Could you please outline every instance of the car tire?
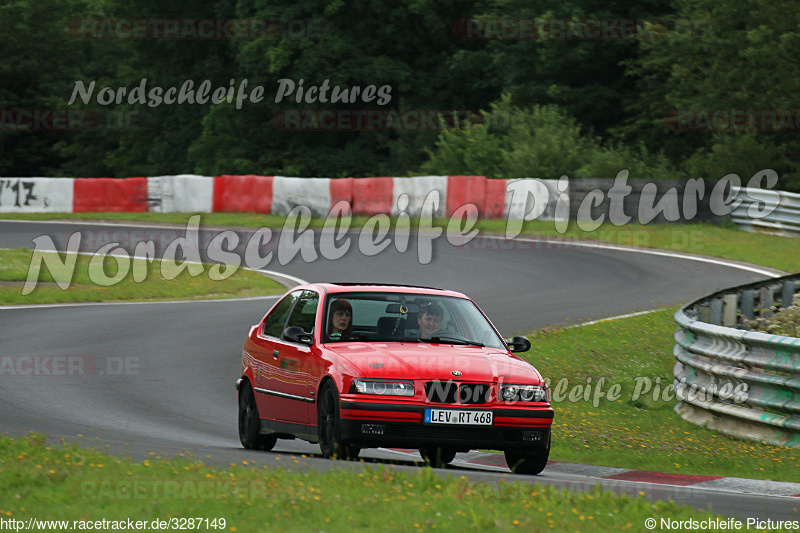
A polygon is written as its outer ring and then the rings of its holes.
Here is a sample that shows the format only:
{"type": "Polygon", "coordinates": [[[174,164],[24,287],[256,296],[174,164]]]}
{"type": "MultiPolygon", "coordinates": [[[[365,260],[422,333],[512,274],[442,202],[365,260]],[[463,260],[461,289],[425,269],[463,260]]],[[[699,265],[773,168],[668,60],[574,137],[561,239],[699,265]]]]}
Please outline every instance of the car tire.
{"type": "Polygon", "coordinates": [[[333,384],[329,382],[324,385],[319,397],[318,410],[318,435],[321,452],[323,457],[337,459],[356,459],[361,449],[342,442],[340,410],[338,393],[333,384]]]}
{"type": "Polygon", "coordinates": [[[427,464],[433,467],[443,467],[452,462],[456,455],[456,451],[449,448],[436,447],[434,448],[423,448],[418,451],[427,464]]]}
{"type": "Polygon", "coordinates": [[[536,475],[542,472],[545,468],[547,464],[550,450],[549,446],[545,449],[535,452],[523,452],[506,450],[504,453],[506,462],[509,468],[516,474],[532,475],[536,475]]]}
{"type": "Polygon", "coordinates": [[[260,434],[260,420],[257,407],[254,392],[249,382],[245,381],[242,385],[239,392],[239,407],[238,422],[240,441],[244,448],[267,451],[272,449],[277,441],[277,436],[260,434]]]}

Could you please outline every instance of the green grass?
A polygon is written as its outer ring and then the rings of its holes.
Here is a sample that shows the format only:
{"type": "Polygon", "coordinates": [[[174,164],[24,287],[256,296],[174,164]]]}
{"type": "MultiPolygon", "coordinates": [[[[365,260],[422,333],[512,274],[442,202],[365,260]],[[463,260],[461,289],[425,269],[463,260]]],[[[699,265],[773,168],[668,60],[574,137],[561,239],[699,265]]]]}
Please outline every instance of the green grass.
{"type": "Polygon", "coordinates": [[[569,382],[561,395],[554,394],[553,404],[555,411],[551,459],[579,463],[686,474],[727,476],[800,482],[800,450],[735,439],[684,421],[673,410],[676,403],[672,389],[673,349],[676,326],[672,318],[675,308],[632,317],[605,321],[597,324],[536,332],[530,337],[534,348],[523,356],[550,380],[553,390],[562,378],[569,382]],[[619,398],[610,402],[605,393],[595,402],[592,396],[587,402],[583,396],[588,380],[593,394],[601,378],[606,380],[600,389],[606,393],[615,383],[620,385],[619,398]],[[652,387],[647,394],[634,395],[637,383],[645,384],[644,378],[651,380],[652,387]]]}
{"type": "MultiPolygon", "coordinates": [[[[522,234],[544,236],[649,248],[656,248],[753,263],[788,272],[800,272],[800,250],[796,239],[766,234],[744,232],[736,229],[709,224],[652,224],[646,225],[632,224],[621,227],[605,224],[591,232],[582,232],[573,221],[564,235],[556,231],[553,222],[535,220],[523,223],[522,234]]],[[[66,214],[41,213],[37,214],[1,214],[2,219],[52,220],[59,219],[72,220],[92,220],[131,221],[185,225],[191,214],[181,213],[88,213],[66,214]]],[[[211,213],[202,215],[202,226],[263,227],[282,228],[286,220],[284,216],[247,213],[211,213]]],[[[484,234],[506,234],[506,220],[479,220],[475,226],[484,234]]],[[[354,217],[349,221],[351,228],[362,228],[368,217],[354,217]]],[[[447,229],[448,219],[434,219],[434,226],[447,229]]],[[[325,219],[313,219],[310,227],[321,228],[325,219]]],[[[412,221],[412,228],[417,228],[417,221],[412,221]]]]}
{"type": "Polygon", "coordinates": [[[0,519],[79,520],[146,520],[194,517],[225,520],[224,531],[415,531],[510,530],[527,531],[547,529],[579,531],[590,529],[642,531],[645,519],[702,520],[713,516],[670,502],[649,502],[640,496],[616,495],[596,488],[586,494],[519,482],[483,483],[450,476],[442,477],[427,467],[410,474],[379,466],[319,472],[294,472],[246,463],[220,470],[186,459],[161,460],[155,457],[140,463],[69,445],[48,446],[42,436],[30,435],[20,439],[0,437],[0,519]]]}
{"type": "MultiPolygon", "coordinates": [[[[241,268],[225,280],[211,279],[219,274],[220,268],[207,265],[195,266],[199,275],[193,276],[188,268],[180,273],[171,265],[157,261],[146,265],[142,262],[142,270],[137,270],[129,260],[124,262],[127,273],[119,282],[108,286],[97,285],[96,280],[114,279],[118,272],[117,261],[107,256],[102,263],[91,266],[91,256],[78,254],[73,278],[67,290],[63,290],[56,284],[53,274],[46,265],[42,265],[37,278],[39,282],[30,294],[22,295],[23,287],[31,265],[32,251],[24,249],[12,250],[0,250],[0,303],[6,305],[27,304],[124,301],[139,301],[209,299],[271,295],[284,293],[286,288],[266,276],[241,268]],[[143,278],[141,282],[134,281],[134,272],[141,273],[143,278]]],[[[59,281],[68,282],[70,278],[57,275],[59,281]]],[[[65,254],[59,254],[60,261],[65,260],[65,254]]]]}

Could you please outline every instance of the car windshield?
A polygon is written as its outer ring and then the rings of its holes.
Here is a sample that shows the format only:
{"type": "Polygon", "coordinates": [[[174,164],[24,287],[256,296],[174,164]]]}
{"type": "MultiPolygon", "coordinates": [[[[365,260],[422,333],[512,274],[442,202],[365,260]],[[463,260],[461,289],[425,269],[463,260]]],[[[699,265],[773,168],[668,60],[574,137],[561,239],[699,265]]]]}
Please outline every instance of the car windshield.
{"type": "Polygon", "coordinates": [[[326,302],[324,322],[327,326],[323,333],[323,342],[359,341],[364,342],[426,342],[447,344],[485,346],[505,350],[505,345],[492,326],[473,302],[463,298],[391,292],[360,292],[356,293],[339,293],[329,295],[326,302]]]}

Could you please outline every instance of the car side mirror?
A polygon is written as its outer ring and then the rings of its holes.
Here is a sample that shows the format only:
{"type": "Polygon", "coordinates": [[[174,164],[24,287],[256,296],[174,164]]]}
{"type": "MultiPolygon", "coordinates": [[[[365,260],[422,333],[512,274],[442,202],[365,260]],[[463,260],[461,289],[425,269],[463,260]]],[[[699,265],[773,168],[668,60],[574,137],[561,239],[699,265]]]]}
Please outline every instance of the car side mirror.
{"type": "Polygon", "coordinates": [[[531,344],[529,340],[525,337],[520,336],[516,336],[508,343],[510,352],[523,352],[527,351],[531,349],[531,344]]]}
{"type": "Polygon", "coordinates": [[[313,344],[313,338],[312,334],[305,331],[302,327],[298,326],[291,326],[284,329],[284,338],[290,341],[310,346],[313,344]]]}

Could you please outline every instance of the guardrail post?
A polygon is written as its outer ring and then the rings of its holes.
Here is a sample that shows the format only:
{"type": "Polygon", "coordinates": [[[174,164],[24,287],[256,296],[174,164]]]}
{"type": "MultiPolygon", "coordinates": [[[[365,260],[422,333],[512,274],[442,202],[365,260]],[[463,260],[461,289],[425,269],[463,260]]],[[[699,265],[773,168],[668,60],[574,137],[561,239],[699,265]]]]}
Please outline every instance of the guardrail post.
{"type": "Polygon", "coordinates": [[[767,286],[765,287],[761,287],[759,291],[760,295],[760,316],[764,318],[773,316],[772,307],[774,305],[773,286],[767,286]]]}
{"type": "Polygon", "coordinates": [[[791,280],[784,280],[782,288],[782,304],[784,308],[788,307],[792,305],[793,299],[795,292],[795,281],[791,280]]]}
{"type": "Polygon", "coordinates": [[[721,325],[722,321],[722,317],[723,301],[717,298],[711,301],[710,314],[709,323],[716,325],[721,325]]]}
{"type": "Polygon", "coordinates": [[[743,316],[750,320],[754,320],[755,316],[754,314],[755,290],[746,290],[742,292],[742,297],[740,305],[740,310],[743,316]]]}
{"type": "Polygon", "coordinates": [[[736,294],[726,294],[723,298],[724,306],[723,310],[722,325],[725,327],[735,327],[737,322],[737,304],[738,298],[736,294]]]}

